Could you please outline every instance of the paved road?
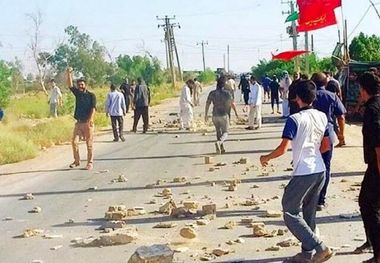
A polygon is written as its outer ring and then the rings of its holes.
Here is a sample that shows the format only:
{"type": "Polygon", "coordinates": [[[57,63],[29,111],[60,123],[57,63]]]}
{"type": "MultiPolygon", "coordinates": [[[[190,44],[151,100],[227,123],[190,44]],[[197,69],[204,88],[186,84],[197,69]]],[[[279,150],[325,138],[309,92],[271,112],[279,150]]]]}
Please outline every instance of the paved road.
{"type": "MultiPolygon", "coordinates": [[[[38,259],[48,262],[126,262],[137,246],[168,242],[173,247],[189,247],[188,251],[175,254],[176,262],[198,262],[200,256],[221,245],[235,251],[213,261],[228,262],[239,260],[243,262],[282,262],[284,258],[298,252],[299,247],[285,248],[277,252],[266,252],[265,249],[291,236],[288,232],[285,236],[269,238],[252,238],[252,229],[238,224],[231,230],[221,229],[230,220],[238,222],[243,218],[252,218],[256,221],[264,221],[270,230],[285,229],[281,218],[261,218],[265,210],[281,210],[280,199],[271,199],[282,196],[282,187],[289,179],[289,172],[285,171],[290,162],[290,152],[274,163],[274,171],[269,170],[269,176],[261,176],[262,170],[250,167],[258,164],[259,155],[274,148],[279,142],[283,124],[270,114],[269,104],[264,105],[265,124],[261,130],[247,132],[242,125],[233,125],[226,146],[227,154],[214,157],[216,162],[226,162],[227,166],[213,172],[209,172],[210,165],[204,165],[203,155],[213,155],[215,135],[211,127],[200,127],[210,131],[205,135],[203,131],[187,133],[172,129],[164,129],[162,123],[176,119],[171,113],[177,112],[177,98],[151,109],[153,131],[147,134],[126,134],[126,142],[113,143],[111,132],[96,137],[94,170],[90,172],[78,169],[72,170],[66,168],[71,161],[71,145],[53,147],[35,159],[16,164],[0,166],[0,218],[13,217],[12,221],[0,221],[0,262],[25,263],[38,259]],[[149,212],[155,211],[165,200],[153,196],[166,187],[172,188],[174,200],[178,203],[187,199],[195,200],[203,204],[213,201],[217,204],[217,218],[208,225],[197,227],[198,237],[190,241],[180,238],[179,231],[184,224],[195,223],[194,219],[174,219],[167,216],[152,214],[129,218],[127,223],[138,228],[139,238],[135,243],[119,246],[96,248],[77,248],[70,246],[70,241],[77,237],[97,236],[101,232],[96,229],[104,223],[103,216],[109,205],[123,204],[129,207],[142,206],[149,212]],[[45,239],[41,237],[17,238],[26,228],[40,228],[51,234],[61,234],[63,238],[45,239]],[[256,199],[264,201],[257,210],[239,204],[253,195],[256,199]],[[224,182],[236,178],[242,181],[236,192],[227,192],[224,182]],[[152,229],[158,222],[176,222],[178,226],[171,229],[152,229]],[[122,173],[129,179],[127,183],[111,183],[122,173]],[[224,243],[242,237],[246,243],[229,246],[224,243]],[[185,176],[190,183],[171,183],[174,177],[185,176]],[[232,164],[242,157],[250,158],[250,165],[232,164]],[[28,201],[19,200],[26,193],[33,193],[36,199],[28,201]],[[37,215],[27,212],[35,206],[40,206],[43,211],[37,215]],[[158,179],[161,183],[151,190],[146,188],[146,184],[155,184],[158,179]],[[75,224],[64,224],[70,219],[74,219],[75,224]],[[64,246],[56,251],[50,249],[59,245],[64,246]],[[146,204],[155,198],[158,204],[146,204]],[[96,186],[97,191],[87,190],[96,186]],[[211,182],[217,183],[212,187],[211,182]]],[[[328,209],[318,214],[320,233],[327,244],[339,249],[339,255],[329,262],[360,262],[371,255],[354,256],[349,252],[362,243],[356,240],[364,237],[361,218],[343,219],[338,217],[342,213],[351,213],[357,211],[357,190],[347,191],[352,183],[360,180],[364,169],[361,153],[360,127],[350,125],[347,131],[348,148],[336,149],[333,168],[335,175],[330,189],[328,209]]],[[[196,119],[202,120],[203,106],[196,108],[196,119]]],[[[129,128],[131,123],[130,117],[127,122],[129,128]]],[[[201,99],[204,106],[205,95],[201,99]]]]}

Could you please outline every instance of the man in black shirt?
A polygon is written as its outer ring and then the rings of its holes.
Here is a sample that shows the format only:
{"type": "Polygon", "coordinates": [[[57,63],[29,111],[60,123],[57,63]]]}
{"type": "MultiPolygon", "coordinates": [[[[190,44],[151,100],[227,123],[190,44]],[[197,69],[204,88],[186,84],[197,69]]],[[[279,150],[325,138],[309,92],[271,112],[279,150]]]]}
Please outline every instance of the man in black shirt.
{"type": "Polygon", "coordinates": [[[137,129],[137,126],[140,118],[142,115],[143,123],[143,133],[146,133],[148,129],[149,125],[149,113],[150,95],[150,91],[149,89],[142,78],[138,78],[137,81],[138,84],[135,89],[134,94],[132,107],[134,110],[134,121],[132,131],[136,133],[137,129]]]}
{"type": "Polygon", "coordinates": [[[79,148],[78,144],[80,139],[83,138],[86,140],[87,150],[87,164],[86,169],[90,171],[93,167],[93,145],[94,123],[94,119],[96,108],[96,98],[95,94],[87,90],[86,83],[85,79],[77,79],[77,87],[73,86],[72,73],[72,69],[68,67],[67,72],[67,84],[69,88],[74,95],[76,100],[74,117],[77,122],[76,122],[73,134],[72,143],[74,162],[70,164],[70,168],[78,167],[80,164],[79,148]]]}
{"type": "Polygon", "coordinates": [[[247,80],[245,75],[242,75],[239,83],[238,88],[241,89],[242,94],[243,94],[245,105],[248,105],[248,102],[250,90],[249,81],[247,80]]]}
{"type": "Polygon", "coordinates": [[[365,173],[359,197],[359,204],[364,226],[370,242],[373,247],[374,257],[366,262],[371,262],[380,263],[380,78],[374,74],[369,72],[366,72],[358,78],[360,89],[360,95],[363,101],[365,101],[365,110],[363,118],[363,125],[362,129],[363,137],[363,142],[364,160],[367,165],[367,169],[365,173]]]}
{"type": "Polygon", "coordinates": [[[130,112],[129,111],[129,108],[132,101],[132,95],[131,86],[130,86],[128,78],[125,78],[125,80],[120,87],[120,91],[123,93],[125,101],[126,107],[126,113],[130,112]]]}
{"type": "Polygon", "coordinates": [[[279,90],[280,84],[279,86],[278,80],[276,76],[273,76],[272,81],[269,85],[271,93],[270,98],[271,96],[271,100],[272,114],[274,114],[274,104],[276,101],[277,109],[277,113],[281,114],[281,112],[279,110],[279,90]]]}

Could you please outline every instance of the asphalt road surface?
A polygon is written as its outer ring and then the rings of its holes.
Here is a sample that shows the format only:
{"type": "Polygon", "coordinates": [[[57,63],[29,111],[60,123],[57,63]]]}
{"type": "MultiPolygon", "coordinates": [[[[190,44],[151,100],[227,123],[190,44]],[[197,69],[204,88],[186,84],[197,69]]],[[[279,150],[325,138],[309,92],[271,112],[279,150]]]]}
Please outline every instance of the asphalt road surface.
{"type": "MultiPolygon", "coordinates": [[[[281,211],[281,199],[284,184],[289,180],[290,152],[281,158],[272,162],[273,166],[267,169],[269,176],[262,176],[263,171],[259,165],[259,156],[273,149],[279,144],[283,123],[275,116],[270,114],[270,104],[263,105],[264,124],[261,130],[245,131],[245,125],[236,125],[234,117],[226,145],[227,154],[223,155],[214,155],[215,134],[212,126],[202,125],[206,91],[201,99],[201,106],[195,108],[195,117],[199,127],[195,132],[182,132],[175,128],[164,128],[165,124],[178,118],[172,114],[178,112],[178,99],[171,99],[150,110],[152,129],[148,134],[136,134],[126,133],[126,142],[112,142],[113,137],[110,130],[95,138],[95,158],[93,171],[67,168],[72,161],[71,145],[56,146],[45,151],[37,158],[16,164],[0,166],[0,219],[13,219],[0,221],[0,262],[24,263],[39,260],[45,262],[126,262],[136,248],[143,245],[169,244],[173,249],[187,247],[187,251],[175,254],[175,262],[199,262],[201,256],[220,246],[230,249],[229,254],[216,258],[211,262],[280,262],[300,251],[299,245],[272,252],[265,249],[293,236],[289,233],[271,238],[261,237],[252,237],[252,228],[238,223],[244,218],[265,222],[268,230],[286,229],[281,218],[263,218],[266,210],[281,211]],[[100,236],[101,232],[98,228],[104,224],[104,215],[110,205],[123,204],[129,208],[144,207],[148,214],[127,218],[127,224],[137,228],[139,236],[135,242],[121,246],[79,248],[71,245],[72,240],[78,237],[100,236]],[[181,228],[187,224],[194,223],[197,217],[181,219],[154,213],[167,200],[154,196],[165,188],[171,188],[176,203],[186,200],[197,200],[200,205],[215,202],[217,206],[216,218],[205,226],[196,226],[197,238],[191,240],[182,238],[179,234],[181,228]],[[28,238],[17,238],[27,228],[43,229],[47,234],[59,235],[52,239],[44,239],[41,235],[28,238]],[[226,182],[235,179],[242,180],[235,192],[227,191],[226,182]],[[178,226],[168,229],[157,229],[152,227],[161,222],[173,222],[178,226]],[[258,206],[244,206],[240,204],[253,197],[260,202],[258,206]],[[220,161],[228,164],[212,172],[208,170],[220,161]],[[227,246],[226,241],[235,240],[240,237],[246,242],[227,246]],[[120,183],[110,182],[123,174],[129,181],[120,183]],[[214,163],[209,165],[204,164],[204,156],[214,156],[214,163]],[[19,200],[26,193],[33,193],[35,200],[19,200]],[[243,157],[249,158],[249,164],[232,164],[243,157]],[[222,229],[229,220],[237,223],[232,229],[222,229]],[[186,182],[172,183],[174,177],[186,177],[186,182]],[[42,208],[41,213],[28,213],[35,205],[42,208]],[[155,184],[154,188],[146,188],[147,184],[155,184]],[[157,204],[148,204],[154,198],[157,204]],[[70,219],[74,220],[72,224],[66,224],[70,219]]],[[[370,254],[352,255],[354,248],[362,244],[365,237],[360,217],[353,214],[359,210],[356,202],[359,186],[351,186],[360,181],[364,170],[362,155],[360,126],[350,125],[347,129],[347,147],[334,150],[333,177],[328,197],[328,209],[318,213],[318,225],[321,237],[327,245],[338,249],[338,254],[328,262],[358,262],[370,258],[370,254]],[[349,214],[352,218],[341,218],[340,214],[349,214]]],[[[131,129],[131,115],[127,115],[126,130],[131,129]]],[[[239,113],[244,117],[243,108],[238,98],[239,113]]],[[[82,156],[85,156],[85,146],[81,145],[82,156]]]]}

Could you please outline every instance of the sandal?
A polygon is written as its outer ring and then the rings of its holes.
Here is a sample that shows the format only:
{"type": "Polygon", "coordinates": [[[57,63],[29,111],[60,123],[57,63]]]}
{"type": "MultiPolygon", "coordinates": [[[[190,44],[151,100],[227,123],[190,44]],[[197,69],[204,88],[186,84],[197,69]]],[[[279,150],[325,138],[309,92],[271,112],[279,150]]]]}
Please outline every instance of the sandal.
{"type": "Polygon", "coordinates": [[[77,167],[81,164],[79,163],[74,162],[70,164],[69,167],[72,168],[73,168],[77,167]]]}
{"type": "Polygon", "coordinates": [[[86,170],[92,170],[93,168],[93,164],[92,163],[88,163],[86,167],[86,170]]]}

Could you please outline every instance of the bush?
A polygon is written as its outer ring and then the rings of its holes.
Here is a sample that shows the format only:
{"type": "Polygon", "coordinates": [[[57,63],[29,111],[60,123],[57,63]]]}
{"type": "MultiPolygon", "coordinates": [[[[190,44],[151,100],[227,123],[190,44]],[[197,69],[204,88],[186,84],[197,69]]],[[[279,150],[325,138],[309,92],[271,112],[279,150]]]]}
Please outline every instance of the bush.
{"type": "Polygon", "coordinates": [[[200,73],[198,77],[198,80],[203,83],[205,84],[209,84],[215,81],[216,79],[216,75],[211,69],[207,68],[206,71],[200,73]]]}
{"type": "Polygon", "coordinates": [[[10,79],[11,73],[11,69],[6,65],[4,61],[0,61],[0,108],[4,108],[8,105],[10,96],[11,83],[10,79]]]}
{"type": "Polygon", "coordinates": [[[20,136],[15,136],[13,131],[5,128],[6,127],[0,127],[0,164],[15,163],[24,160],[33,158],[37,155],[38,151],[38,147],[29,140],[24,137],[20,136]]]}

